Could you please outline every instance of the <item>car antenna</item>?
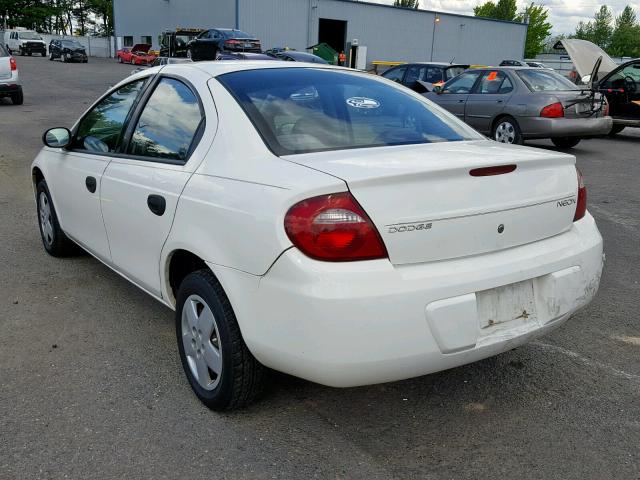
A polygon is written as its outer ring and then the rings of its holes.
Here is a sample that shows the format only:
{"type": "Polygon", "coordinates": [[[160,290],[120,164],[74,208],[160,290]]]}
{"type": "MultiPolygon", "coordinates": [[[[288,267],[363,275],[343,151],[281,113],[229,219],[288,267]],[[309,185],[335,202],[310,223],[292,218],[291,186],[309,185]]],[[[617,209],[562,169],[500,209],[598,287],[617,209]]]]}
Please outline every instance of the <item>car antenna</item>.
{"type": "Polygon", "coordinates": [[[451,59],[450,64],[453,64],[454,59],[455,61],[455,56],[451,59]]]}

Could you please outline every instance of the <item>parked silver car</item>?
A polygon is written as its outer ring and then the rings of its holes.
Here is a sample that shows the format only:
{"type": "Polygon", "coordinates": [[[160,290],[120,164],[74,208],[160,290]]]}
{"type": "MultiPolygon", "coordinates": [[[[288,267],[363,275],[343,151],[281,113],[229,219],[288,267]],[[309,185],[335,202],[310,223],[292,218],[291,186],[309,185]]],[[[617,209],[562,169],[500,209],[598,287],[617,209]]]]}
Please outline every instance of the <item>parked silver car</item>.
{"type": "Polygon", "coordinates": [[[0,43],[0,99],[4,97],[9,97],[14,105],[19,105],[23,104],[23,94],[22,87],[19,80],[18,70],[16,61],[5,46],[0,43]]]}
{"type": "Polygon", "coordinates": [[[482,133],[499,142],[521,144],[527,139],[550,138],[558,148],[570,148],[578,144],[582,138],[608,134],[612,127],[612,119],[608,115],[608,105],[603,95],[582,89],[554,71],[527,67],[498,67],[466,71],[433,91],[423,95],[451,112],[482,133]]]}

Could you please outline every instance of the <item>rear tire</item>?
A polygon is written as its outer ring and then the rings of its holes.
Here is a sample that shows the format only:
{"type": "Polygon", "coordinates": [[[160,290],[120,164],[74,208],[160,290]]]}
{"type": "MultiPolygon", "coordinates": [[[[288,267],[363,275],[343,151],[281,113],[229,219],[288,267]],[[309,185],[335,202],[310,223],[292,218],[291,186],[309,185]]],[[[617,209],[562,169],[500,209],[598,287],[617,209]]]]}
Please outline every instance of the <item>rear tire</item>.
{"type": "Polygon", "coordinates": [[[614,136],[620,133],[625,129],[625,125],[616,125],[614,124],[611,130],[608,135],[610,136],[614,136]]]}
{"type": "Polygon", "coordinates": [[[524,142],[519,125],[513,117],[508,116],[504,116],[495,121],[492,131],[491,139],[500,143],[523,145],[524,142]]]}
{"type": "Polygon", "coordinates": [[[45,180],[41,180],[36,187],[36,197],[39,228],[44,248],[51,256],[58,257],[64,257],[79,253],[80,249],[76,244],[67,237],[60,227],[55,209],[45,180]]]}
{"type": "Polygon", "coordinates": [[[15,93],[11,94],[11,99],[13,104],[16,105],[22,105],[24,100],[24,96],[22,91],[20,91],[15,93]]]}
{"type": "Polygon", "coordinates": [[[266,380],[267,369],[254,358],[244,342],[232,307],[223,289],[211,271],[206,268],[187,275],[181,284],[177,295],[176,314],[175,318],[178,347],[182,365],[188,380],[196,396],[210,409],[219,411],[237,409],[248,405],[254,401],[262,391],[266,380]]]}
{"type": "Polygon", "coordinates": [[[581,137],[557,137],[555,138],[551,138],[551,140],[554,144],[554,145],[560,149],[569,149],[575,147],[581,141],[581,137]]]}

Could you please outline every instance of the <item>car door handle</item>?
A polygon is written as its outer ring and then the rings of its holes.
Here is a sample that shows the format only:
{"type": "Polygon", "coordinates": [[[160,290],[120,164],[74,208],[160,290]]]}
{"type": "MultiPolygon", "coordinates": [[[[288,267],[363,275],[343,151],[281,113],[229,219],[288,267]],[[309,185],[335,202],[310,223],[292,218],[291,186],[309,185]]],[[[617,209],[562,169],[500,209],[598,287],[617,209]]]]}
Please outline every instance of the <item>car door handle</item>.
{"type": "Polygon", "coordinates": [[[496,100],[496,103],[503,103],[503,100],[499,99],[501,100],[496,100]]]}
{"type": "Polygon", "coordinates": [[[460,99],[459,98],[458,103],[463,103],[466,101],[464,99],[460,99]]]}
{"type": "Polygon", "coordinates": [[[159,195],[152,195],[154,194],[148,196],[147,203],[149,209],[156,215],[161,216],[164,214],[166,207],[166,202],[165,198],[159,195]]]}
{"type": "Polygon", "coordinates": [[[89,177],[86,177],[85,183],[87,190],[91,193],[95,193],[97,188],[97,182],[95,178],[91,176],[87,176],[89,177]]]}

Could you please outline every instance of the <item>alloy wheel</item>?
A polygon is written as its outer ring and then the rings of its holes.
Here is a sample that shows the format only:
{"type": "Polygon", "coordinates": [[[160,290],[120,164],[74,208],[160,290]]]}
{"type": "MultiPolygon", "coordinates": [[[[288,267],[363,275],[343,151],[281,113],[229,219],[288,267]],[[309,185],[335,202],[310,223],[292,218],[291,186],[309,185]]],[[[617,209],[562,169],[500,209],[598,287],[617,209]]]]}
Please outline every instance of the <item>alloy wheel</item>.
{"type": "Polygon", "coordinates": [[[53,227],[51,215],[51,207],[47,195],[42,191],[39,196],[39,213],[42,236],[47,246],[51,246],[55,240],[53,227]]]}
{"type": "Polygon", "coordinates": [[[222,370],[222,352],[218,327],[213,312],[204,300],[199,296],[194,294],[189,296],[183,305],[181,322],[182,340],[186,359],[191,373],[201,387],[206,390],[214,390],[220,381],[222,370]]]}
{"type": "Polygon", "coordinates": [[[497,127],[495,131],[495,138],[494,138],[497,142],[504,143],[513,144],[515,140],[516,136],[516,131],[514,125],[507,121],[502,121],[497,127]]]}

